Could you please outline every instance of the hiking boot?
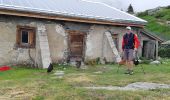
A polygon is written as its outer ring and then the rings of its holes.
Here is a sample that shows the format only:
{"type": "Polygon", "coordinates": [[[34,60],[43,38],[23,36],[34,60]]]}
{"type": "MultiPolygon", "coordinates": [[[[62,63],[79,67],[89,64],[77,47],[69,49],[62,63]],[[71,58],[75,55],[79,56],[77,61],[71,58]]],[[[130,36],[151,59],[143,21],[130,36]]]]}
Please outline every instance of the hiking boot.
{"type": "Polygon", "coordinates": [[[123,74],[133,75],[134,74],[133,70],[125,70],[127,71],[123,74]]]}
{"type": "Polygon", "coordinates": [[[125,70],[127,71],[123,74],[130,74],[130,71],[129,70],[125,70]]]}
{"type": "Polygon", "coordinates": [[[134,74],[133,70],[129,70],[129,75],[133,75],[134,74]]]}

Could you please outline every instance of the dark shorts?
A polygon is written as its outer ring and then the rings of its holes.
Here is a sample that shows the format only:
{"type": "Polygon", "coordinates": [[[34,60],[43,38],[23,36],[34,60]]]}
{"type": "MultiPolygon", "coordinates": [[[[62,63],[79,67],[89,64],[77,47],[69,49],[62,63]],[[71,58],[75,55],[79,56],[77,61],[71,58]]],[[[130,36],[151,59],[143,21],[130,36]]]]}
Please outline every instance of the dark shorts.
{"type": "Polygon", "coordinates": [[[123,58],[125,60],[132,61],[134,58],[133,53],[134,55],[134,50],[132,49],[124,49],[123,58]]]}

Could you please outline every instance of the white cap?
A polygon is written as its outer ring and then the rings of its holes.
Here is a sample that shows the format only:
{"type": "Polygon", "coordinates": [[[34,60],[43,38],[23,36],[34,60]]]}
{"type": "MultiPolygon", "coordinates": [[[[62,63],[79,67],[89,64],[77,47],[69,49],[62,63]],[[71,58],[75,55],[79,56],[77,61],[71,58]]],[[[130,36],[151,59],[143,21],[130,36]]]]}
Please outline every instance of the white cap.
{"type": "Polygon", "coordinates": [[[128,30],[131,30],[131,27],[129,26],[125,28],[128,30]]]}

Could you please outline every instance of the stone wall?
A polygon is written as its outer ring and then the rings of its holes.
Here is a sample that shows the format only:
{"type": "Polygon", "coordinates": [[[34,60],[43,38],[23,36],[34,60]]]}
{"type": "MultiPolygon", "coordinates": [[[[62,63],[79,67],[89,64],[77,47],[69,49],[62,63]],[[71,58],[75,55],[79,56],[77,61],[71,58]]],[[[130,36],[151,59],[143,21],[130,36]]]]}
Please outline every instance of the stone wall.
{"type": "Polygon", "coordinates": [[[118,39],[119,37],[118,42],[119,46],[118,47],[118,51],[122,52],[121,51],[121,46],[122,38],[122,34],[125,33],[124,27],[116,27],[112,26],[98,25],[95,25],[91,26],[91,27],[87,36],[86,47],[86,60],[91,59],[102,58],[100,59],[107,58],[105,59],[109,62],[114,62],[115,60],[116,59],[112,49],[106,37],[105,36],[105,32],[109,32],[111,33],[118,34],[118,39]]]}
{"type": "Polygon", "coordinates": [[[40,48],[40,41],[39,37],[37,33],[38,33],[38,27],[40,24],[44,24],[44,25],[48,22],[44,20],[39,20],[31,18],[18,17],[10,16],[5,16],[1,15],[0,18],[0,36],[1,34],[0,41],[0,65],[13,65],[20,64],[25,65],[30,64],[34,64],[35,67],[43,67],[42,60],[41,52],[42,52],[40,48]],[[24,26],[35,27],[36,29],[36,43],[35,48],[29,48],[31,49],[25,48],[21,48],[16,46],[16,42],[17,28],[18,24],[20,26],[24,26]],[[30,57],[29,55],[30,53],[30,57]]]}
{"type": "MultiPolygon", "coordinates": [[[[30,22],[30,21],[19,18],[8,17],[0,16],[0,31],[1,29],[0,33],[1,37],[0,35],[0,65],[15,64],[27,64],[31,62],[30,58],[28,54],[29,53],[28,49],[20,48],[16,48],[16,39],[17,25],[23,25],[24,27],[24,25],[28,26],[26,25],[36,26],[35,23],[30,22]]],[[[36,50],[31,48],[30,53],[33,59],[34,57],[35,59],[35,54],[36,50]]]]}
{"type": "MultiPolygon", "coordinates": [[[[68,35],[67,31],[70,30],[77,30],[85,33],[86,34],[85,53],[85,60],[95,59],[99,57],[101,58],[106,57],[110,62],[114,61],[114,55],[112,50],[110,46],[106,40],[104,38],[104,33],[109,31],[110,32],[116,34],[118,34],[119,42],[118,40],[119,45],[117,50],[121,52],[121,48],[122,36],[124,32],[125,34],[125,27],[117,27],[106,25],[100,25],[90,24],[80,23],[70,22],[46,20],[29,18],[22,17],[2,16],[1,14],[0,19],[0,36],[1,34],[0,41],[0,65],[13,64],[26,64],[31,63],[30,57],[29,57],[28,53],[28,49],[20,48],[16,48],[16,37],[17,25],[35,27],[36,29],[36,47],[30,50],[31,56],[36,64],[37,66],[42,67],[44,66],[42,60],[44,56],[45,57],[48,55],[51,59],[53,63],[57,63],[61,60],[62,60],[65,54],[68,50],[68,35]],[[40,30],[39,25],[43,25],[44,27],[47,38],[49,49],[50,52],[42,56],[42,51],[41,47],[42,45],[40,42],[40,38],[38,34],[40,30]]],[[[44,50],[46,49],[45,47],[44,50]]]]}
{"type": "Polygon", "coordinates": [[[98,57],[102,57],[103,44],[102,41],[103,43],[103,38],[104,32],[108,31],[106,30],[108,29],[104,27],[99,25],[95,25],[91,26],[91,27],[88,34],[87,35],[86,46],[86,50],[85,54],[86,54],[85,58],[88,59],[94,59],[98,57]]]}
{"type": "Polygon", "coordinates": [[[52,62],[56,62],[55,63],[62,59],[64,55],[64,53],[67,49],[67,36],[65,30],[62,25],[58,24],[54,24],[56,23],[52,24],[48,24],[46,25],[48,36],[49,43],[51,56],[52,60],[52,62]]]}

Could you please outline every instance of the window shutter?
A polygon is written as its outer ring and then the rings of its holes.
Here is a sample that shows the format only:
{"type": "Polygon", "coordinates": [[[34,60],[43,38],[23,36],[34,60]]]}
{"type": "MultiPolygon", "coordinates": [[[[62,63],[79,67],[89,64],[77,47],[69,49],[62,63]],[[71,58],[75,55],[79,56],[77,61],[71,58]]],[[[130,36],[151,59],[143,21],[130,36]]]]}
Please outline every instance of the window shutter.
{"type": "Polygon", "coordinates": [[[33,30],[29,31],[29,45],[32,47],[34,47],[34,40],[35,42],[34,35],[35,35],[33,30]]]}
{"type": "Polygon", "coordinates": [[[21,38],[21,31],[18,27],[16,37],[16,45],[19,46],[20,46],[21,38]]]}

